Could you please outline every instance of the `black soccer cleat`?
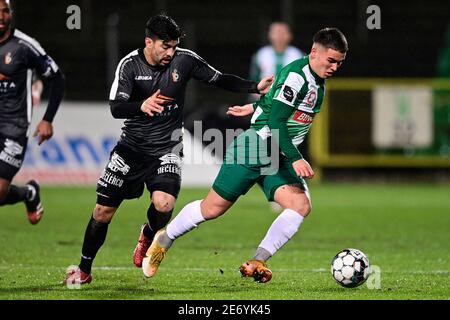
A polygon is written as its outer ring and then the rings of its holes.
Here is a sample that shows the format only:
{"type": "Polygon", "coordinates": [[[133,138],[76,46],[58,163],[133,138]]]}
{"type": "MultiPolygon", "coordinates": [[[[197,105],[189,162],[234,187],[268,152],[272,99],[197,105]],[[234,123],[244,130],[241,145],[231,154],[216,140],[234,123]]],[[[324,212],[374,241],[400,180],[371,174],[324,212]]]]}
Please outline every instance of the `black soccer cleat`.
{"type": "Polygon", "coordinates": [[[29,198],[25,200],[25,203],[29,222],[33,225],[37,224],[41,219],[44,212],[44,209],[40,199],[40,187],[37,181],[31,179],[26,185],[30,192],[29,198]]]}

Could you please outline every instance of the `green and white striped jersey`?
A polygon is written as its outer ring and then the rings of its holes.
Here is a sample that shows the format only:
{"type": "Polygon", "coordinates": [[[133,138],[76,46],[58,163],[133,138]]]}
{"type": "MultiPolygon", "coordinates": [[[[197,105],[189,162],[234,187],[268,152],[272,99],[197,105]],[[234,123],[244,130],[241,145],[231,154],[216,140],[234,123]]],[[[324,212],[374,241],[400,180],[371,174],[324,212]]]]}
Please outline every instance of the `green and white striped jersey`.
{"type": "Polygon", "coordinates": [[[288,129],[289,135],[294,145],[298,147],[304,139],[312,124],[315,114],[319,112],[324,98],[325,88],[325,81],[314,73],[309,65],[309,55],[297,60],[283,68],[277,76],[269,92],[254,103],[255,110],[251,122],[251,128],[255,129],[260,137],[264,140],[271,136],[271,132],[268,123],[273,100],[277,100],[295,109],[292,115],[286,124],[288,129]]]}

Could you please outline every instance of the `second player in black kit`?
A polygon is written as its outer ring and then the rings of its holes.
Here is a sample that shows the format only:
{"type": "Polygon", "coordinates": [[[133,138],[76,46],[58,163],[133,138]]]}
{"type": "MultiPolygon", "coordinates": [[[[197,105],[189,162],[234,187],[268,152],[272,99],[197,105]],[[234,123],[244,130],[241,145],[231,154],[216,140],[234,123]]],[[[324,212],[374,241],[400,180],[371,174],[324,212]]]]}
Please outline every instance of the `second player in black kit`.
{"type": "Polygon", "coordinates": [[[49,86],[48,106],[45,113],[34,132],[34,136],[39,136],[39,145],[53,136],[53,127],[52,123],[64,94],[64,76],[54,61],[45,51],[37,41],[19,30],[12,27],[12,12],[8,1],[0,0],[0,206],[15,204],[24,201],[29,222],[34,225],[41,220],[44,210],[40,197],[40,187],[37,181],[31,179],[25,186],[21,187],[11,183],[13,179],[22,166],[25,156],[30,130],[30,125],[32,117],[32,89],[33,73],[45,79],[49,86]]]}
{"type": "Polygon", "coordinates": [[[110,102],[111,112],[114,118],[125,119],[120,140],[112,151],[109,160],[97,184],[97,203],[85,233],[81,261],[78,267],[68,269],[66,280],[67,284],[92,282],[91,269],[94,258],[105,240],[109,222],[123,200],[140,197],[143,193],[145,184],[151,195],[151,203],[147,212],[148,221],[142,226],[138,243],[135,249],[133,258],[135,266],[140,267],[148,249],[156,232],[168,223],[180,188],[181,179],[183,110],[186,86],[191,78],[232,91],[246,93],[266,93],[273,81],[273,77],[267,77],[257,83],[229,74],[223,74],[212,67],[203,59],[192,51],[178,48],[179,39],[183,34],[173,18],[163,15],[151,17],[146,26],[145,48],[135,50],[123,58],[118,65],[110,93],[110,102]]]}

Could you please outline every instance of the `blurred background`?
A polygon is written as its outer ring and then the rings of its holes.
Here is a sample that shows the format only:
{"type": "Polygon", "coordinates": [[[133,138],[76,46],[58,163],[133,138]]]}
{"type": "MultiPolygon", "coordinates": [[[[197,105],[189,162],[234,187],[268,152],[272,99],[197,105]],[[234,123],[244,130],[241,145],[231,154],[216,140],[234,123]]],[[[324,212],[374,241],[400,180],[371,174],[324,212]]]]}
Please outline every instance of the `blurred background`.
{"type": "MultiPolygon", "coordinates": [[[[95,181],[120,133],[121,122],[113,119],[109,112],[108,95],[117,63],[125,55],[144,44],[144,24],[150,16],[163,12],[173,17],[187,33],[180,46],[195,51],[214,67],[224,73],[233,73],[248,79],[252,56],[261,47],[268,44],[267,33],[271,21],[284,21],[290,24],[293,36],[292,44],[308,54],[314,33],[325,26],[337,26],[347,37],[350,49],[345,62],[335,77],[327,82],[327,98],[303,151],[317,171],[317,180],[379,179],[450,181],[450,3],[445,0],[413,1],[383,1],[355,0],[331,1],[267,0],[253,1],[191,1],[157,0],[153,1],[59,0],[28,1],[16,0],[12,2],[16,27],[36,39],[54,59],[66,75],[67,83],[65,99],[55,121],[55,138],[40,148],[31,140],[25,164],[15,180],[26,181],[31,175],[49,183],[91,183],[95,181]],[[67,22],[73,12],[66,13],[71,4],[80,7],[80,29],[68,29],[67,22]],[[374,22],[373,11],[366,11],[370,5],[377,5],[380,10],[377,22],[379,28],[369,29],[367,20],[374,22]]],[[[250,120],[226,117],[225,112],[230,105],[246,103],[250,98],[246,95],[233,93],[210,87],[192,80],[187,90],[185,112],[185,128],[192,133],[195,120],[202,120],[202,132],[215,127],[223,132],[228,128],[247,128],[250,120]]],[[[46,87],[42,103],[35,111],[35,122],[45,108],[46,87]]],[[[196,172],[185,181],[195,185],[200,179],[196,172]]],[[[207,185],[209,178],[200,182],[207,185]]]]}

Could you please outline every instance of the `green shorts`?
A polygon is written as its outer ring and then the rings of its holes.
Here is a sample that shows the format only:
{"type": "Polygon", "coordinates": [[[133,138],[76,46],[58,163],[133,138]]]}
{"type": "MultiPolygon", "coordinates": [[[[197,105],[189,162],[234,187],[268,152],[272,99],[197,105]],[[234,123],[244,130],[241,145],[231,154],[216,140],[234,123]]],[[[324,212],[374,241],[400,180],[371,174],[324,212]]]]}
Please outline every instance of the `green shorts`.
{"type": "Polygon", "coordinates": [[[266,150],[262,141],[253,129],[249,129],[235,139],[227,150],[224,162],[213,184],[213,190],[226,200],[234,202],[242,195],[246,194],[251,187],[256,183],[260,186],[269,201],[274,201],[274,196],[275,192],[280,186],[287,185],[296,185],[307,192],[307,186],[304,179],[296,175],[290,162],[284,157],[279,154],[279,161],[268,162],[269,157],[264,155],[266,150]],[[260,153],[252,158],[253,150],[255,145],[258,145],[260,153]],[[255,135],[259,141],[255,142],[255,135]]]}

